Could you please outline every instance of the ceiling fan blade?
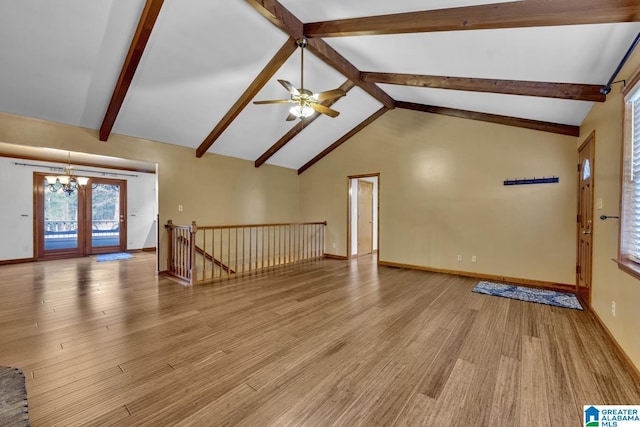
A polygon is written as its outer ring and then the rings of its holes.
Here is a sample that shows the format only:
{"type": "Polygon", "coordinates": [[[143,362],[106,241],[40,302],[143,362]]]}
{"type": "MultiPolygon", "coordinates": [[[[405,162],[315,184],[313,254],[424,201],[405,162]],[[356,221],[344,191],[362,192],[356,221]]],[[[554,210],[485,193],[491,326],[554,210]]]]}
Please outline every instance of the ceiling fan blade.
{"type": "Polygon", "coordinates": [[[298,90],[289,82],[285,80],[281,80],[279,79],[278,81],[287,91],[293,95],[298,95],[300,94],[298,90]]]}
{"type": "Polygon", "coordinates": [[[310,105],[314,110],[318,112],[329,116],[333,118],[337,117],[340,113],[337,111],[318,103],[310,103],[310,105]]]}
{"type": "Polygon", "coordinates": [[[337,88],[339,89],[335,89],[318,93],[317,93],[312,96],[320,101],[328,100],[338,98],[346,95],[346,92],[344,90],[337,88]]]}
{"type": "Polygon", "coordinates": [[[252,103],[258,105],[265,104],[272,104],[285,103],[289,103],[294,102],[290,99],[286,100],[267,100],[259,101],[255,101],[252,103]]]}

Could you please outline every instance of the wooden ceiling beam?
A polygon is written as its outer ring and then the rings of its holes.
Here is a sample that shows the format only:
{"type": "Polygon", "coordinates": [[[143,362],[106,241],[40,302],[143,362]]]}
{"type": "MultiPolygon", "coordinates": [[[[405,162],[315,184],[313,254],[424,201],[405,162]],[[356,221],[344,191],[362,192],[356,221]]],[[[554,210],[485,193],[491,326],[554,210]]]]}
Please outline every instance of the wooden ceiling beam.
{"type": "MultiPolygon", "coordinates": [[[[395,102],[392,98],[373,83],[365,82],[361,80],[359,70],[345,58],[327,44],[327,43],[320,39],[309,39],[307,48],[315,55],[349,79],[384,105],[390,109],[394,108],[395,102]]],[[[303,30],[304,26],[302,22],[276,0],[245,0],[263,16],[279,28],[292,37],[296,39],[304,36],[303,30]]]]}
{"type": "Polygon", "coordinates": [[[596,85],[523,81],[440,76],[405,74],[366,72],[361,72],[362,80],[373,83],[378,83],[418,87],[493,93],[552,98],[598,102],[604,102],[607,96],[600,93],[601,85],[596,85]]]}
{"type": "Polygon", "coordinates": [[[531,129],[546,132],[572,136],[577,137],[580,135],[580,127],[576,126],[512,117],[471,111],[406,102],[398,101],[396,104],[396,108],[406,109],[461,118],[466,119],[481,121],[522,128],[531,129]]]}
{"type": "Polygon", "coordinates": [[[325,149],[304,165],[298,169],[298,176],[304,172],[319,161],[341,145],[377,119],[389,110],[389,109],[383,106],[378,110],[331,145],[325,149]]]}
{"type": "Polygon", "coordinates": [[[304,25],[304,34],[308,37],[334,37],[428,32],[550,26],[593,24],[640,21],[640,3],[636,0],[527,0],[502,3],[376,16],[309,23],[304,25]]]}
{"type": "Polygon", "coordinates": [[[203,156],[239,114],[273,76],[277,71],[296,50],[297,46],[295,39],[289,38],[244,92],[196,150],[196,156],[199,158],[203,156]]]}
{"type": "MultiPolygon", "coordinates": [[[[309,117],[298,121],[296,125],[273,145],[255,161],[255,168],[259,167],[275,154],[300,133],[316,119],[322,114],[315,112],[309,117]]],[[[346,93],[356,85],[352,82],[348,80],[339,87],[346,93]]],[[[322,105],[329,107],[339,100],[339,98],[323,101],[322,105]]]]}
{"type": "Polygon", "coordinates": [[[107,141],[117,118],[138,66],[162,6],[164,0],[147,0],[144,8],[142,12],[133,38],[109,104],[99,131],[99,139],[102,141],[107,141]]]}
{"type": "Polygon", "coordinates": [[[395,109],[395,101],[385,92],[373,83],[363,81],[360,77],[361,73],[357,68],[330,46],[322,39],[313,38],[315,39],[308,39],[308,49],[322,60],[352,81],[362,89],[381,103],[388,109],[395,109]]]}
{"type": "Polygon", "coordinates": [[[284,7],[276,0],[246,0],[254,9],[273,24],[291,37],[297,40],[298,39],[304,37],[303,29],[304,27],[302,22],[294,15],[290,11],[284,7]]]}

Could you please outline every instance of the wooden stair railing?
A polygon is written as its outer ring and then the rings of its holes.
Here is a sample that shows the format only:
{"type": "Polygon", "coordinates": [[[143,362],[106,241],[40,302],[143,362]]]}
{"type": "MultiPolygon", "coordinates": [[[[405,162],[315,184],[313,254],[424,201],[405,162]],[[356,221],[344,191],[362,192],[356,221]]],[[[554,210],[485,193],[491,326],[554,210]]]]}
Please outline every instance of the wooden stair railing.
{"type": "Polygon", "coordinates": [[[191,226],[176,226],[170,220],[165,227],[169,230],[169,273],[191,283],[210,282],[277,266],[323,257],[324,253],[324,234],[326,222],[259,224],[215,226],[197,226],[194,220],[191,226]]]}

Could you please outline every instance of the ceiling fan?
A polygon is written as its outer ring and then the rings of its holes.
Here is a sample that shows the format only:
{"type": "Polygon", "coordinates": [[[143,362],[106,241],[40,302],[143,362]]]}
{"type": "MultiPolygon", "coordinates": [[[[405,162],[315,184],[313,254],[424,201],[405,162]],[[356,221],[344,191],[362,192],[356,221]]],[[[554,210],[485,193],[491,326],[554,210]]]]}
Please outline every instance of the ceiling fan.
{"type": "Polygon", "coordinates": [[[346,95],[346,92],[339,88],[318,93],[314,93],[309,90],[304,88],[304,49],[307,45],[307,40],[303,38],[297,40],[297,44],[301,50],[301,87],[298,89],[288,81],[279,79],[278,82],[291,94],[289,99],[274,100],[254,101],[254,104],[267,104],[290,103],[295,104],[290,110],[286,120],[291,121],[297,118],[302,119],[309,117],[315,112],[321,113],[333,118],[338,116],[339,112],[328,107],[322,104],[323,101],[336,99],[346,95]]]}

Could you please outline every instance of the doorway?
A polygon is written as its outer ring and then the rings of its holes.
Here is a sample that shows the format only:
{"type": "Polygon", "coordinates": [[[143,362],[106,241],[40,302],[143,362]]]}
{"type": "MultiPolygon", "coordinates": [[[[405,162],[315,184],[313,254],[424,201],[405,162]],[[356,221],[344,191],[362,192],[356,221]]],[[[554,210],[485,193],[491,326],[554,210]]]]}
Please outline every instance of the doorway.
{"type": "Polygon", "coordinates": [[[349,208],[348,231],[348,258],[374,254],[378,252],[378,232],[379,228],[378,223],[378,210],[379,205],[378,201],[379,191],[379,174],[366,174],[368,175],[349,176],[349,208]]]}
{"type": "Polygon", "coordinates": [[[576,283],[576,291],[586,302],[590,304],[590,295],[592,271],[593,227],[594,170],[595,142],[595,133],[592,132],[579,149],[578,181],[577,252],[576,283]]]}
{"type": "Polygon", "coordinates": [[[68,194],[63,191],[49,191],[44,174],[34,173],[35,189],[36,219],[34,223],[34,231],[37,259],[55,259],[77,257],[95,254],[125,251],[127,239],[126,204],[126,180],[121,180],[91,177],[86,185],[68,194]]]}

